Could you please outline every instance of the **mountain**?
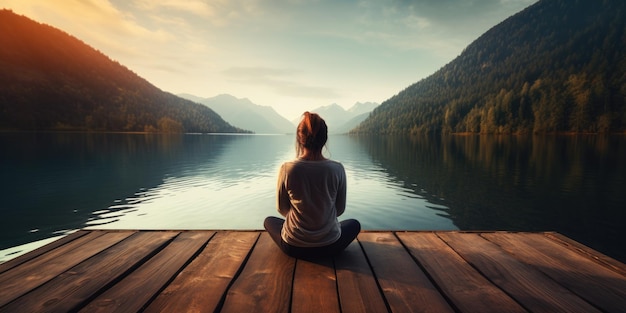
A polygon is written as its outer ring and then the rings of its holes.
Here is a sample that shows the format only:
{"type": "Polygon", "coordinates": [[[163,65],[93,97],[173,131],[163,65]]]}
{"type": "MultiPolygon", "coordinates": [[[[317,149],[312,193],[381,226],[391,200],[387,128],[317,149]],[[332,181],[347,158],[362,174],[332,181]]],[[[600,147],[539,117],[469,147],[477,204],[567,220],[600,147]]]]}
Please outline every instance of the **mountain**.
{"type": "Polygon", "coordinates": [[[379,107],[379,103],[371,102],[366,102],[362,103],[360,102],[356,102],[351,108],[347,110],[351,115],[356,116],[373,111],[378,105],[379,107]]]}
{"type": "Polygon", "coordinates": [[[578,133],[626,132],[626,2],[621,0],[541,0],[490,29],[467,47],[459,56],[430,76],[410,86],[384,102],[362,123],[351,132],[358,133],[533,133],[573,132],[578,133]]]}
{"type": "Polygon", "coordinates": [[[344,108],[335,103],[325,106],[320,107],[313,110],[310,112],[318,113],[325,121],[328,127],[329,133],[336,133],[339,128],[352,117],[344,108]]]}
{"type": "MultiPolygon", "coordinates": [[[[325,106],[319,107],[310,111],[320,115],[325,121],[329,129],[329,133],[341,134],[346,133],[358,125],[368,117],[371,111],[379,105],[378,103],[370,102],[360,103],[362,102],[356,102],[351,108],[347,110],[335,103],[325,106]]],[[[300,122],[301,116],[291,121],[296,125],[300,122]]]]}
{"type": "Polygon", "coordinates": [[[0,10],[0,100],[0,130],[57,130],[187,132],[240,132],[244,131],[227,123],[218,115],[207,107],[162,91],[125,67],[71,35],[45,24],[41,24],[7,10],[0,10]]]}
{"type": "Polygon", "coordinates": [[[272,108],[268,106],[262,106],[254,104],[248,99],[239,99],[231,95],[224,94],[211,98],[201,98],[196,96],[185,94],[179,96],[207,106],[216,112],[227,121],[233,125],[250,130],[256,133],[263,134],[277,134],[294,133],[295,129],[294,125],[280,115],[272,108]]]}
{"type": "Polygon", "coordinates": [[[330,130],[331,133],[344,134],[348,133],[353,129],[359,125],[368,118],[371,112],[367,111],[369,112],[362,113],[353,117],[345,122],[339,126],[335,128],[330,130]]]}

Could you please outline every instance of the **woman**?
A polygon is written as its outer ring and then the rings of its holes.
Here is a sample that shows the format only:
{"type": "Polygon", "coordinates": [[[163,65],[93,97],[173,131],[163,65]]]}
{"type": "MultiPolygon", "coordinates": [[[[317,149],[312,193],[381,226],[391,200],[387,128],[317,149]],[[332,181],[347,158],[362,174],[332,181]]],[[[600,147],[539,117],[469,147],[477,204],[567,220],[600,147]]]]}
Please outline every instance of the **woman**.
{"type": "Polygon", "coordinates": [[[325,158],[322,154],[322,150],[326,143],[328,130],[325,122],[318,114],[305,112],[302,120],[297,128],[296,143],[296,160],[286,162],[281,166],[278,177],[277,194],[277,211],[286,218],[269,217],[265,219],[264,226],[272,238],[284,253],[290,256],[298,258],[304,258],[333,255],[342,251],[354,240],[360,231],[360,224],[357,220],[351,219],[339,222],[337,217],[344,213],[346,204],[346,175],[342,164],[325,158]]]}

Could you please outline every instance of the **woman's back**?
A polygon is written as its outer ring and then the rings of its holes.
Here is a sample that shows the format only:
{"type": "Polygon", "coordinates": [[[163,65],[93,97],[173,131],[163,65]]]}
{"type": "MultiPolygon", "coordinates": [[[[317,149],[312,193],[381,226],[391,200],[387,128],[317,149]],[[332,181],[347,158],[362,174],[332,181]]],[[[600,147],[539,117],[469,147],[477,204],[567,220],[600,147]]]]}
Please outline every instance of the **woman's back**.
{"type": "Polygon", "coordinates": [[[345,171],[341,163],[330,160],[314,161],[297,160],[283,163],[279,172],[278,181],[277,197],[278,211],[287,218],[283,228],[282,237],[285,241],[296,246],[321,246],[329,244],[337,240],[341,233],[337,219],[345,210],[346,198],[346,180],[345,171]]]}

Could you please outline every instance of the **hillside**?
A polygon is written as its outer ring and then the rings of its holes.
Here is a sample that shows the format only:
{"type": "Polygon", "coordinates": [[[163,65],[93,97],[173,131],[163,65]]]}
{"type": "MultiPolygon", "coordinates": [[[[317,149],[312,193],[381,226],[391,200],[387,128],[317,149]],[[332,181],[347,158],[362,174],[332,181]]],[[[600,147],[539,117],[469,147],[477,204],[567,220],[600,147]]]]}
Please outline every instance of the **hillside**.
{"type": "Polygon", "coordinates": [[[186,94],[181,94],[179,96],[205,105],[213,110],[225,120],[232,125],[252,131],[259,134],[282,134],[295,132],[295,126],[286,119],[280,115],[272,108],[268,106],[262,106],[255,104],[248,99],[239,99],[231,95],[226,94],[220,95],[210,98],[203,98],[186,94]]]}
{"type": "Polygon", "coordinates": [[[61,130],[183,132],[239,132],[243,131],[230,125],[214,112],[205,106],[183,99],[162,91],[120,64],[63,31],[36,22],[7,10],[0,10],[0,100],[0,130],[61,130]]]}
{"type": "Polygon", "coordinates": [[[579,133],[626,132],[626,2],[619,0],[542,0],[492,28],[472,43],[455,59],[430,76],[410,86],[381,104],[353,133],[540,133],[569,132],[579,133]]]}

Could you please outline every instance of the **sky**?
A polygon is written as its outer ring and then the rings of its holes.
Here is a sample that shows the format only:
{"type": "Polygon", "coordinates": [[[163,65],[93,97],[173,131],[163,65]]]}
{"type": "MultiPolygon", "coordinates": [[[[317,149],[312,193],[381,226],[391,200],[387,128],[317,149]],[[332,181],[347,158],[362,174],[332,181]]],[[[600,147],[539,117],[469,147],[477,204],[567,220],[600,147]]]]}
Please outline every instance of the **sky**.
{"type": "Polygon", "coordinates": [[[432,74],[459,55],[465,47],[492,27],[532,4],[537,0],[239,0],[0,0],[0,6],[39,22],[51,25],[76,37],[127,67],[162,90],[175,94],[185,93],[204,98],[225,94],[248,99],[257,105],[270,106],[289,120],[295,119],[305,111],[335,103],[347,109],[357,102],[383,102],[412,84],[432,74]]]}

